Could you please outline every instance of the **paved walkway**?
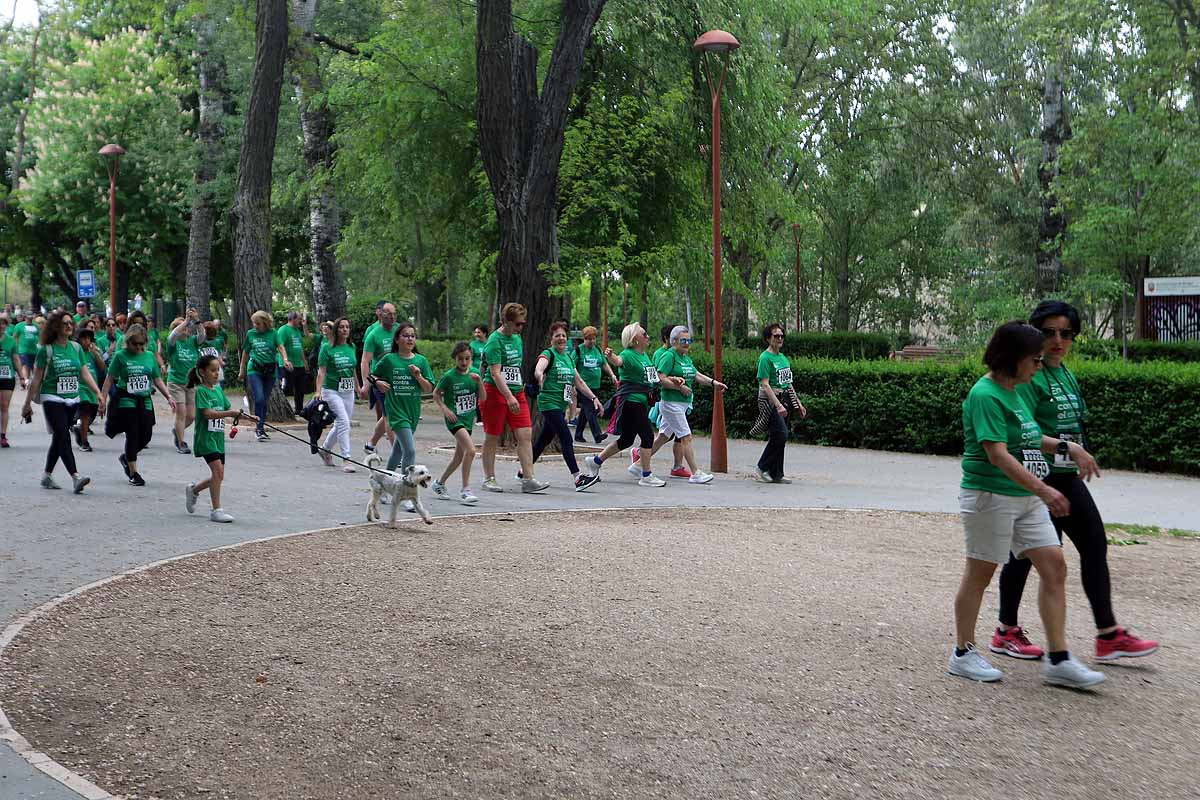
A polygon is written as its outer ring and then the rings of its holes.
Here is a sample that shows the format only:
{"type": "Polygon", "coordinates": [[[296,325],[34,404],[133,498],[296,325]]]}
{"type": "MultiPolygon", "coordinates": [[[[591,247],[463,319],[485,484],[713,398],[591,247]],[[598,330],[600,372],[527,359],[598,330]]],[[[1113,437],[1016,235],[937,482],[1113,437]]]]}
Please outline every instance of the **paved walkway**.
{"type": "MultiPolygon", "coordinates": [[[[326,468],[301,444],[276,434],[270,442],[257,443],[248,429],[230,443],[224,506],[238,519],[232,526],[209,523],[205,496],[193,517],[183,510],[183,486],[208,474],[201,460],[173,452],[167,407],[159,407],[155,439],[139,463],[148,486],[128,487],[117,463],[122,441],[93,436],[94,453],[76,453],[80,468],[93,479],[83,496],[43,490],[37,485],[48,441],[38,408],[32,425],[20,425],[16,414],[24,393],[16,392],[10,429],[12,448],[0,451],[0,512],[6,520],[0,542],[0,621],[4,622],[72,588],[151,561],[264,536],[363,522],[367,495],[365,471],[349,474],[326,468]]],[[[730,474],[705,487],[672,480],[665,489],[641,489],[624,470],[625,462],[606,465],[603,482],[587,493],[574,493],[561,459],[552,454],[537,472],[554,486],[542,496],[517,493],[513,462],[504,462],[498,472],[510,491],[500,494],[479,493],[482,501],[474,509],[429,498],[428,505],[435,515],[574,508],[693,506],[739,506],[867,508],[941,512],[955,512],[959,462],[951,458],[789,445],[786,464],[793,485],[762,485],[749,479],[763,444],[752,441],[729,442],[730,474]]],[[[1200,529],[1200,479],[1115,472],[1092,485],[1098,503],[1109,521],[1200,529]]],[[[7,800],[77,800],[78,796],[33,769],[5,747],[0,747],[0,798],[7,800]]],[[[424,463],[440,472],[450,455],[429,450],[451,443],[440,423],[429,416],[417,440],[424,463]]],[[[367,427],[355,428],[355,452],[360,455],[367,427]]],[[[707,464],[708,442],[697,443],[701,464],[707,464]]],[[[370,421],[366,407],[356,409],[358,420],[370,421]]],[[[472,479],[477,489],[482,474],[477,463],[472,479]]]]}

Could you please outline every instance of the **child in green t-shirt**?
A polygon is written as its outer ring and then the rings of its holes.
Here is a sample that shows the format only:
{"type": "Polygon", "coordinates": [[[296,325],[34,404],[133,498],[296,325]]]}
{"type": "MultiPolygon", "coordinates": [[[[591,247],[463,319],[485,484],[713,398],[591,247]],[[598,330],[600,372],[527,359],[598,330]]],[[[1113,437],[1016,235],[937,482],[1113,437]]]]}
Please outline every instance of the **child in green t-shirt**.
{"type": "Polygon", "coordinates": [[[224,478],[225,454],[225,419],[233,419],[235,427],[239,418],[244,417],[257,423],[257,417],[244,411],[231,410],[230,403],[219,384],[222,364],[217,356],[207,354],[201,356],[188,378],[187,388],[195,390],[197,420],[194,429],[193,453],[206,461],[210,470],[210,477],[187,486],[185,492],[185,506],[188,513],[193,513],[199,493],[208,489],[212,503],[211,522],[230,523],[235,519],[222,508],[220,494],[224,478]]]}
{"type": "Polygon", "coordinates": [[[444,416],[446,427],[455,437],[455,454],[439,479],[433,483],[432,490],[439,499],[452,499],[444,484],[461,464],[462,476],[462,488],[459,498],[463,505],[474,505],[479,499],[469,491],[470,471],[476,452],[471,436],[478,408],[486,399],[486,391],[479,373],[473,367],[473,349],[467,342],[459,342],[452,351],[455,367],[444,374],[434,388],[433,399],[444,416]]]}

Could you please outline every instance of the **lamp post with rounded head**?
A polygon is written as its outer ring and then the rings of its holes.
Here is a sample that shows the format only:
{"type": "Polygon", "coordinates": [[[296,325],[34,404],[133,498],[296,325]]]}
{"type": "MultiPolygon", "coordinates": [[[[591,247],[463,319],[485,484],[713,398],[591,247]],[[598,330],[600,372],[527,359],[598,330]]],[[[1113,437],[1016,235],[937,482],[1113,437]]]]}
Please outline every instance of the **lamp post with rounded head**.
{"type": "Polygon", "coordinates": [[[117,298],[116,253],[116,181],[119,168],[119,160],[126,152],[120,145],[109,143],[100,149],[99,153],[105,160],[110,182],[109,193],[110,238],[109,257],[109,299],[112,315],[118,313],[117,298]]]}
{"type": "MultiPolygon", "coordinates": [[[[722,343],[722,316],[721,257],[720,190],[721,186],[720,157],[720,101],[728,66],[728,54],[740,47],[738,40],[730,33],[719,30],[712,30],[700,36],[693,44],[693,49],[703,54],[705,71],[709,83],[712,114],[712,142],[711,147],[713,226],[713,318],[714,340],[714,378],[719,381],[723,380],[722,343]],[[709,62],[709,53],[721,57],[721,74],[715,85],[709,62]]],[[[716,473],[727,473],[727,449],[723,395],[714,391],[714,399],[710,459],[710,469],[716,473]]]]}

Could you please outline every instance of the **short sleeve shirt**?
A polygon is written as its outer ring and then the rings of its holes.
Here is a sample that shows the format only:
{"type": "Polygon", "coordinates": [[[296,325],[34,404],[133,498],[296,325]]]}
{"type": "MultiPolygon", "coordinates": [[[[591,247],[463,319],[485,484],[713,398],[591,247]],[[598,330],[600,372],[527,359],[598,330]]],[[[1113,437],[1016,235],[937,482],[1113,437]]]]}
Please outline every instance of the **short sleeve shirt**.
{"type": "MultiPolygon", "coordinates": [[[[661,374],[671,377],[683,378],[688,389],[693,390],[697,371],[690,356],[681,354],[673,349],[662,352],[656,363],[656,367],[661,374]]],[[[689,403],[691,399],[690,395],[686,396],[678,390],[664,388],[662,392],[662,400],[669,402],[689,403]]]]}
{"type": "Polygon", "coordinates": [[[472,429],[477,413],[479,387],[471,372],[464,374],[455,369],[449,369],[439,380],[436,387],[441,393],[443,401],[458,418],[457,424],[446,421],[447,428],[453,431],[460,427],[472,429]]]}
{"type": "Polygon", "coordinates": [[[984,442],[1000,442],[1035,477],[1043,480],[1049,473],[1049,467],[1041,450],[1042,432],[1031,411],[1016,391],[1007,389],[986,376],[978,380],[963,403],[963,418],[965,450],[962,462],[963,476],[961,484],[963,488],[1010,496],[1030,496],[1030,492],[1013,481],[998,467],[991,463],[983,446],[984,442]]]}
{"type": "Polygon", "coordinates": [[[326,373],[322,388],[340,392],[352,391],[356,388],[355,384],[356,352],[353,345],[345,344],[334,346],[326,344],[322,346],[318,359],[318,367],[326,368],[326,373]]]}
{"type": "Polygon", "coordinates": [[[498,364],[501,368],[501,377],[514,395],[523,390],[524,380],[521,372],[524,354],[522,337],[517,333],[510,336],[502,334],[499,329],[491,334],[484,349],[482,373],[484,382],[489,385],[493,384],[490,367],[498,364]]]}
{"type": "Polygon", "coordinates": [[[123,396],[118,403],[118,408],[134,408],[136,402],[140,402],[145,409],[152,409],[153,381],[161,377],[157,361],[148,350],[134,354],[124,348],[115,354],[109,367],[109,372],[116,386],[138,399],[123,396]]]}
{"type": "MultiPolygon", "coordinates": [[[[618,375],[622,383],[629,382],[636,384],[647,384],[652,388],[659,385],[659,376],[656,368],[647,354],[630,349],[626,349],[619,355],[623,362],[618,375]]],[[[625,396],[625,402],[648,405],[649,401],[648,395],[644,393],[636,393],[625,396]]]]}
{"type": "Polygon", "coordinates": [[[601,385],[603,358],[603,353],[599,347],[589,347],[581,346],[575,350],[573,355],[576,367],[585,384],[594,391],[599,389],[601,385]]]}
{"type": "Polygon", "coordinates": [[[295,367],[303,363],[303,337],[300,331],[289,324],[277,328],[277,337],[280,344],[282,344],[290,362],[295,367]]]}
{"type": "Polygon", "coordinates": [[[765,378],[769,380],[769,385],[775,389],[785,389],[792,386],[793,377],[789,359],[783,353],[775,354],[766,349],[759,357],[756,377],[760,381],[765,378]]]}
{"type": "Polygon", "coordinates": [[[574,384],[575,370],[574,362],[570,354],[550,348],[540,353],[539,360],[546,359],[548,363],[545,369],[543,384],[537,398],[537,408],[542,411],[551,410],[565,410],[575,401],[575,388],[574,384]]]}
{"type": "Polygon", "coordinates": [[[18,353],[24,355],[32,355],[37,352],[39,346],[38,342],[40,331],[36,325],[31,323],[20,325],[18,349],[18,353]]]}
{"type": "Polygon", "coordinates": [[[225,435],[227,419],[207,419],[202,412],[206,409],[226,411],[232,407],[219,384],[210,388],[201,384],[196,387],[195,398],[197,416],[194,427],[193,452],[197,455],[225,452],[225,435]]]}
{"type": "Polygon", "coordinates": [[[410,371],[409,366],[414,365],[418,366],[423,377],[432,384],[434,380],[430,364],[423,355],[415,354],[407,358],[403,357],[398,353],[391,353],[381,359],[371,371],[374,375],[389,382],[392,387],[385,397],[385,409],[391,429],[406,428],[415,430],[421,418],[421,407],[422,391],[420,385],[410,371]]]}
{"type": "Polygon", "coordinates": [[[190,336],[177,336],[172,340],[168,339],[167,349],[168,365],[168,375],[167,379],[170,383],[186,385],[190,371],[194,368],[198,360],[200,353],[197,335],[190,336]]]}
{"type": "Polygon", "coordinates": [[[368,328],[363,341],[363,352],[371,354],[370,370],[374,372],[378,363],[391,352],[393,340],[398,328],[395,324],[390,330],[384,329],[381,324],[376,323],[368,328]]]}
{"type": "MultiPolygon", "coordinates": [[[[1077,380],[1066,366],[1057,367],[1043,366],[1028,384],[1022,384],[1017,387],[1017,393],[1033,413],[1035,419],[1044,434],[1069,442],[1083,444],[1083,424],[1086,419],[1086,408],[1077,380]]],[[[1069,457],[1056,456],[1052,457],[1051,472],[1062,474],[1078,474],[1078,465],[1069,457]]]]}
{"type": "Polygon", "coordinates": [[[35,367],[44,369],[43,381],[40,390],[42,395],[60,398],[67,401],[76,401],[79,397],[79,384],[81,380],[82,354],[80,346],[74,342],[68,342],[64,345],[51,346],[52,356],[48,358],[46,346],[40,346],[36,351],[35,367]]]}
{"type": "Polygon", "coordinates": [[[249,353],[248,368],[259,373],[269,373],[276,365],[277,347],[278,343],[277,332],[273,328],[261,333],[253,328],[246,332],[243,344],[244,351],[249,353]]]}
{"type": "Polygon", "coordinates": [[[8,380],[16,378],[13,362],[13,357],[17,349],[17,342],[6,334],[0,338],[0,380],[8,380]]]}
{"type": "Polygon", "coordinates": [[[472,354],[472,370],[479,374],[482,366],[485,343],[477,340],[473,339],[469,342],[472,354]]]}

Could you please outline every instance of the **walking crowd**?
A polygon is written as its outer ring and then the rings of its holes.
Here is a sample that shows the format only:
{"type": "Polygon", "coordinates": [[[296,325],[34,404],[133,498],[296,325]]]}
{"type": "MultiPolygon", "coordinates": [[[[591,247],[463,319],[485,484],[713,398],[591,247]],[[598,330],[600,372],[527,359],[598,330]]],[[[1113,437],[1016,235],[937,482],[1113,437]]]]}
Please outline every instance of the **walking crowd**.
{"type": "MultiPolygon", "coordinates": [[[[153,437],[155,391],[162,395],[173,413],[172,430],[176,451],[204,459],[209,474],[185,487],[185,511],[193,513],[201,492],[209,492],[214,522],[233,522],[221,503],[227,444],[242,418],[254,423],[257,441],[269,440],[267,410],[272,392],[282,389],[297,415],[328,417],[330,429],[319,446],[310,423],[311,447],[324,465],[355,473],[350,428],[356,399],[366,401],[375,419],[363,448],[370,455],[386,437],[391,447],[386,469],[402,474],[416,463],[415,433],[421,421],[423,396],[429,395],[456,447],[450,462],[430,487],[436,497],[472,505],[479,501],[470,481],[477,450],[472,436],[477,419],[483,425],[482,490],[504,492],[495,467],[502,436],[511,431],[516,444],[520,492],[544,493],[551,485],[535,476],[537,464],[555,440],[576,492],[595,486],[605,465],[628,451],[628,471],[642,488],[666,486],[651,465],[660,449],[671,444],[670,478],[702,485],[715,479],[696,464],[690,420],[697,388],[723,393],[727,385],[698,371],[690,356],[692,333],[684,324],[663,326],[657,351],[641,324],[628,324],[621,333],[621,352],[597,345],[598,329],[585,326],[579,345],[572,347],[568,321],[551,323],[531,376],[523,373],[527,312],[519,303],[506,304],[494,332],[482,324],[452,350],[453,366],[438,377],[418,349],[416,326],[397,319],[395,305],[380,302],[374,323],[361,333],[361,354],[348,318],[325,321],[306,359],[307,316],[292,311],[278,328],[268,311],[256,311],[240,347],[232,349],[219,321],[202,321],[195,308],[170,323],[165,337],[140,310],[101,320],[80,303],[74,315],[62,310],[15,319],[0,314],[0,448],[9,448],[10,403],[17,384],[27,392],[19,416],[31,423],[33,403],[40,404],[50,439],[40,485],[58,491],[54,473],[61,462],[77,495],[92,479],[79,470],[73,446],[91,453],[92,422],[104,418],[104,436],[124,439],[119,464],[130,486],[146,485],[139,457],[153,437]],[[223,390],[231,358],[252,412],[234,409],[223,390]],[[588,431],[601,452],[578,459],[575,449],[588,431]],[[539,436],[533,437],[533,405],[544,421],[539,436]],[[604,374],[613,388],[612,397],[601,397],[604,374]],[[456,494],[448,486],[457,471],[461,479],[456,494]],[[311,376],[316,395],[305,402],[311,376]]],[[[1000,565],[1000,617],[987,649],[1016,659],[1044,660],[1048,683],[1086,689],[1105,678],[1070,655],[1066,642],[1066,565],[1060,541],[1065,533],[1080,553],[1082,580],[1096,623],[1095,653],[1100,660],[1149,655],[1159,647],[1119,626],[1113,612],[1103,521],[1086,485],[1100,470],[1087,448],[1087,408],[1079,384],[1064,361],[1080,328],[1079,314],[1064,302],[1039,304],[1027,322],[1011,321],[996,330],[983,357],[988,369],[963,401],[964,452],[959,500],[965,543],[965,566],[954,604],[956,641],[947,666],[950,674],[988,683],[1003,676],[975,646],[981,599],[1000,565]],[[1021,596],[1031,568],[1040,574],[1038,603],[1049,650],[1034,645],[1017,622],[1021,596]]],[[[783,325],[765,325],[756,376],[758,415],[751,434],[768,436],[756,470],[761,482],[785,485],[784,460],[790,420],[806,417],[784,346],[783,325]]]]}

